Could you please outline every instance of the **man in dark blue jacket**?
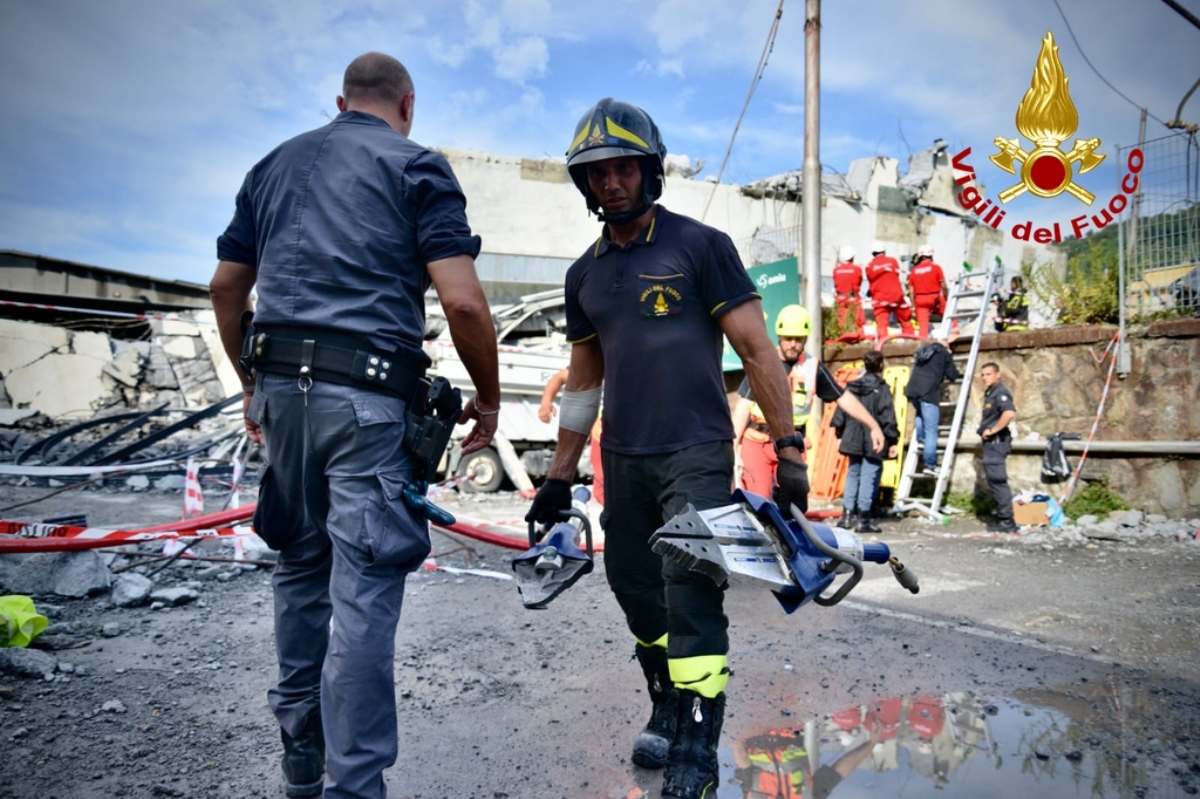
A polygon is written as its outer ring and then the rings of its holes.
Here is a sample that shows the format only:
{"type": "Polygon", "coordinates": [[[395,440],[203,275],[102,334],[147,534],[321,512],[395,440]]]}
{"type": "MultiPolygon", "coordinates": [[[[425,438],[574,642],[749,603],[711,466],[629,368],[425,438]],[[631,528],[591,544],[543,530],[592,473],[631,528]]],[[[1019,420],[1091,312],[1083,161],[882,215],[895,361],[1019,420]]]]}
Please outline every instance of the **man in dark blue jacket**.
{"type": "Polygon", "coordinates": [[[839,407],[832,416],[831,424],[840,440],[839,452],[850,458],[843,497],[844,512],[838,526],[848,528],[856,526],[859,533],[882,532],[871,520],[871,512],[879,485],[884,458],[896,458],[899,435],[892,394],[881,376],[884,365],[884,357],[881,351],[871,350],[864,355],[865,375],[847,384],[847,391],[856,397],[878,423],[884,435],[884,448],[876,448],[866,426],[849,416],[839,407]]]}
{"type": "Polygon", "coordinates": [[[905,396],[914,404],[917,436],[922,442],[923,475],[936,478],[938,426],[940,422],[940,388],[943,382],[961,380],[961,375],[954,362],[947,340],[932,340],[919,348],[916,352],[910,378],[905,390],[905,396]]]}

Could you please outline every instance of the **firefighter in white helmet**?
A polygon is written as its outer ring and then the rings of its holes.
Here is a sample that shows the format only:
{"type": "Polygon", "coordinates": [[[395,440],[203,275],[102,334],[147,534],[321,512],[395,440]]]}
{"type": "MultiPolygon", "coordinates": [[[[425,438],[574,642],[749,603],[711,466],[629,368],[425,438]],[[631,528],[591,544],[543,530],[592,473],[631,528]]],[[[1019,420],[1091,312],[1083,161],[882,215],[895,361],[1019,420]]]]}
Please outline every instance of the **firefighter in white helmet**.
{"type": "Polygon", "coordinates": [[[872,246],[872,259],[866,267],[866,276],[869,282],[870,292],[876,325],[876,340],[885,340],[888,335],[888,325],[890,316],[894,313],[901,327],[901,334],[910,336],[915,332],[911,323],[912,310],[902,284],[901,268],[897,260],[886,253],[886,245],[881,241],[876,241],[872,246]]]}
{"type": "Polygon", "coordinates": [[[856,252],[852,247],[844,246],[839,253],[840,262],[833,271],[833,276],[838,323],[841,331],[861,333],[865,321],[861,297],[861,290],[864,274],[862,268],[855,262],[856,252]],[[852,318],[853,327],[847,330],[847,318],[852,318]]]}
{"type": "Polygon", "coordinates": [[[943,314],[947,296],[947,285],[942,268],[933,261],[934,250],[931,246],[925,245],[919,248],[909,275],[909,294],[915,307],[918,325],[918,335],[922,338],[928,338],[930,333],[930,319],[933,314],[943,314]]]}

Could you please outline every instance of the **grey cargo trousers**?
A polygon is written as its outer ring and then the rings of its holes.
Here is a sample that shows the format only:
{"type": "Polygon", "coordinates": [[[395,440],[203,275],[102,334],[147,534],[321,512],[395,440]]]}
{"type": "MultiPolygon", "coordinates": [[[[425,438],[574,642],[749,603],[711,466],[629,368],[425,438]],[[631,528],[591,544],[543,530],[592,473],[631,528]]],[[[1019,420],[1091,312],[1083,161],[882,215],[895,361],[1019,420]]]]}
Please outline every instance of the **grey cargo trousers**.
{"type": "Polygon", "coordinates": [[[258,533],[280,554],[272,577],[279,676],[267,697],[280,725],[289,735],[298,736],[310,711],[320,705],[326,743],[325,799],[383,799],[388,795],[382,772],[397,759],[397,724],[393,669],[395,641],[406,575],[420,565],[430,550],[428,523],[413,516],[399,494],[411,475],[412,463],[402,447],[407,402],[393,396],[318,381],[303,392],[296,378],[261,374],[248,417],[263,427],[267,453],[255,522],[258,533]]]}

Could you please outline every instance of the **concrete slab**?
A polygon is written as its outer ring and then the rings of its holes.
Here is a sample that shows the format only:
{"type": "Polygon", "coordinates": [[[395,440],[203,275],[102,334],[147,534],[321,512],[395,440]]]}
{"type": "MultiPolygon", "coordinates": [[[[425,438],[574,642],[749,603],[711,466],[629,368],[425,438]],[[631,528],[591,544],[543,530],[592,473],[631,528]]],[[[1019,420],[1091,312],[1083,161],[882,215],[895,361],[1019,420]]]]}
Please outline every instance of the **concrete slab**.
{"type": "Polygon", "coordinates": [[[100,400],[111,393],[111,388],[102,377],[102,368],[106,363],[91,357],[65,353],[51,353],[33,363],[6,373],[5,387],[15,407],[33,407],[50,417],[90,416],[100,404],[100,400]]]}
{"type": "Polygon", "coordinates": [[[109,362],[113,356],[113,348],[110,338],[104,333],[89,331],[80,331],[71,333],[71,351],[76,354],[97,359],[103,362],[109,362]]]}
{"type": "Polygon", "coordinates": [[[185,320],[163,320],[161,323],[161,333],[165,336],[196,336],[200,335],[200,327],[195,321],[185,320]]]}
{"type": "Polygon", "coordinates": [[[197,312],[196,317],[199,324],[199,335],[206,346],[217,376],[224,392],[224,396],[232,396],[242,390],[242,382],[235,364],[227,357],[220,339],[215,319],[215,314],[210,311],[197,312]]]}
{"type": "Polygon", "coordinates": [[[0,319],[0,375],[7,376],[13,370],[27,365],[57,350],[65,351],[69,343],[67,330],[50,326],[5,319],[0,319]]]}
{"type": "Polygon", "coordinates": [[[174,358],[191,359],[196,357],[197,352],[196,343],[193,337],[187,336],[175,336],[171,337],[165,336],[160,339],[161,346],[166,354],[174,358]]]}
{"type": "Polygon", "coordinates": [[[32,408],[5,408],[0,410],[0,426],[11,426],[21,419],[37,414],[37,410],[32,408]]]}

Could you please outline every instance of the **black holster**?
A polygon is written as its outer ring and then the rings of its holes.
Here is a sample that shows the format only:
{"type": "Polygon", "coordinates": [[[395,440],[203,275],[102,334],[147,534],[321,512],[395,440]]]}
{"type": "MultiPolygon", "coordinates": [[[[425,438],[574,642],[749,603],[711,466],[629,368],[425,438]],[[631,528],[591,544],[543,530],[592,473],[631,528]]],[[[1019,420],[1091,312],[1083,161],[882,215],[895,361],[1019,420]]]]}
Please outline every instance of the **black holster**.
{"type": "Polygon", "coordinates": [[[463,404],[460,390],[452,387],[447,379],[439,376],[430,381],[422,381],[409,407],[404,438],[405,449],[415,458],[414,480],[427,482],[433,478],[449,443],[453,429],[461,416],[463,404]]]}

